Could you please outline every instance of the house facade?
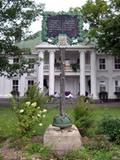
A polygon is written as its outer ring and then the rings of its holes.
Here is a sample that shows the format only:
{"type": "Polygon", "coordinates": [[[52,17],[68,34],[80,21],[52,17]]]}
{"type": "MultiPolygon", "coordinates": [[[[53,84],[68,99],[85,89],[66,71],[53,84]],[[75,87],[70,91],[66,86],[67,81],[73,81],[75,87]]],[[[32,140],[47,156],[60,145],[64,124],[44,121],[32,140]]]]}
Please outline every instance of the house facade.
{"type": "MultiPolygon", "coordinates": [[[[91,95],[93,99],[99,99],[100,92],[106,92],[109,99],[115,99],[119,97],[115,94],[120,92],[120,57],[116,57],[111,55],[101,54],[97,53],[95,49],[94,45],[86,45],[83,43],[79,43],[74,45],[64,45],[65,57],[65,65],[64,63],[65,71],[65,91],[70,91],[75,97],[79,95],[87,95],[85,94],[91,95]]],[[[13,77],[14,78],[9,79],[4,76],[0,77],[0,98],[7,98],[11,91],[18,91],[21,98],[25,93],[30,85],[37,83],[40,91],[50,95],[51,97],[55,92],[60,93],[60,54],[61,50],[60,46],[47,43],[48,42],[42,42],[36,46],[36,51],[30,55],[26,55],[25,58],[31,59],[36,57],[39,59],[39,63],[35,64],[30,64],[29,68],[33,71],[30,73],[25,73],[22,77],[17,76],[13,77]]],[[[10,58],[11,63],[16,63],[15,59],[10,58]]]]}

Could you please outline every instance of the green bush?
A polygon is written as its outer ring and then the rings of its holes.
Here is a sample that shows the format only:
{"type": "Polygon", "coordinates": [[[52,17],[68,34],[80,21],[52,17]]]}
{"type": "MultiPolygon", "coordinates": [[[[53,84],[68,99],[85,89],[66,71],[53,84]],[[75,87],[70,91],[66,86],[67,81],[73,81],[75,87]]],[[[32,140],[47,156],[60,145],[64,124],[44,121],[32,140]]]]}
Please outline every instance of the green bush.
{"type": "Polygon", "coordinates": [[[107,101],[108,99],[108,92],[104,91],[100,92],[99,93],[99,99],[103,101],[107,101]]]}
{"type": "Polygon", "coordinates": [[[77,63],[73,64],[71,64],[71,67],[74,72],[77,72],[77,69],[79,69],[79,64],[77,63]]]}
{"type": "Polygon", "coordinates": [[[112,157],[110,156],[112,156],[110,152],[102,151],[97,150],[95,151],[94,151],[92,160],[111,160],[112,157]]]}
{"type": "Polygon", "coordinates": [[[86,97],[82,96],[78,98],[76,102],[76,105],[74,109],[74,114],[75,124],[79,130],[82,136],[87,135],[88,131],[91,127],[93,124],[93,117],[92,119],[93,114],[92,109],[88,107],[88,103],[85,102],[85,98],[86,97]]]}
{"type": "Polygon", "coordinates": [[[106,135],[110,138],[111,141],[114,141],[118,144],[120,144],[120,119],[111,119],[107,117],[108,118],[104,118],[101,122],[100,128],[102,133],[106,135]]]}
{"type": "Polygon", "coordinates": [[[22,102],[18,103],[20,104],[16,103],[15,99],[13,99],[13,108],[16,114],[18,121],[18,125],[21,135],[27,136],[25,135],[30,135],[30,132],[35,124],[38,124],[38,126],[42,126],[42,121],[46,115],[47,110],[45,109],[41,109],[36,102],[31,103],[30,101],[22,102]]]}
{"type": "Polygon", "coordinates": [[[40,126],[42,126],[42,121],[43,119],[46,115],[46,109],[43,109],[46,102],[46,100],[42,94],[39,91],[36,85],[34,85],[30,87],[27,92],[26,97],[18,102],[17,101],[14,97],[12,100],[12,105],[15,112],[18,120],[18,124],[21,135],[29,135],[34,125],[37,124],[40,126]]]}
{"type": "Polygon", "coordinates": [[[36,102],[39,107],[44,108],[47,101],[48,101],[48,97],[43,95],[40,91],[37,84],[33,84],[35,85],[30,86],[27,91],[23,100],[23,101],[27,102],[25,101],[30,101],[31,103],[36,102]]]}

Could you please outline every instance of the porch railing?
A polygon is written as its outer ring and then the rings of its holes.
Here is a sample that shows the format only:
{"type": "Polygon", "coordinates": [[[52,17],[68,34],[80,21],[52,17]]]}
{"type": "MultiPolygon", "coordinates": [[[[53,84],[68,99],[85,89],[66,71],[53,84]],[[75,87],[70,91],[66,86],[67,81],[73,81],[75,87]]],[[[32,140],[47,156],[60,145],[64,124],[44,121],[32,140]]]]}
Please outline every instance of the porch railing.
{"type": "MultiPolygon", "coordinates": [[[[65,65],[65,71],[68,71],[75,72],[72,68],[71,65],[65,65]]],[[[44,71],[47,72],[49,71],[49,64],[44,64],[44,71]]],[[[91,66],[89,65],[85,65],[85,71],[90,71],[91,70],[91,66]]],[[[59,65],[55,65],[55,71],[60,71],[60,66],[59,65]]],[[[76,72],[78,72],[81,70],[79,69],[78,68],[76,72]]]]}

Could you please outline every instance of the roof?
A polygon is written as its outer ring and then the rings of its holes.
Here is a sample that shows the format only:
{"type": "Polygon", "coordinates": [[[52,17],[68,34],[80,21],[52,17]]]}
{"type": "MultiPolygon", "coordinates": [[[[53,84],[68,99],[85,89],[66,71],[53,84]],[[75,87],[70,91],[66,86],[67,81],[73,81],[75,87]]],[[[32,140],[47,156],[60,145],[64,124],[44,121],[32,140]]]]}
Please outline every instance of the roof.
{"type": "Polygon", "coordinates": [[[95,46],[90,44],[89,46],[87,43],[87,45],[84,43],[80,43],[72,45],[66,44],[68,45],[62,46],[61,46],[57,44],[51,44],[47,42],[42,42],[35,46],[36,49],[58,49],[62,48],[71,49],[94,49],[95,47],[95,46]]]}
{"type": "Polygon", "coordinates": [[[83,42],[84,43],[80,43],[72,45],[66,44],[68,45],[62,46],[64,47],[57,45],[59,44],[51,44],[47,42],[42,42],[41,33],[42,32],[38,32],[33,35],[29,37],[25,40],[18,43],[17,46],[21,47],[19,48],[24,48],[31,49],[29,50],[33,53],[36,49],[55,49],[64,48],[68,49],[66,48],[71,49],[94,49],[95,47],[95,45],[91,44],[87,44],[83,42]]]}
{"type": "Polygon", "coordinates": [[[32,51],[36,50],[35,49],[35,46],[41,43],[42,39],[41,41],[41,32],[38,32],[36,33],[30,37],[29,36],[26,40],[20,41],[22,42],[17,43],[17,46],[22,49],[23,48],[28,48],[32,51]],[[35,37],[35,35],[36,35],[36,36],[35,37]]]}

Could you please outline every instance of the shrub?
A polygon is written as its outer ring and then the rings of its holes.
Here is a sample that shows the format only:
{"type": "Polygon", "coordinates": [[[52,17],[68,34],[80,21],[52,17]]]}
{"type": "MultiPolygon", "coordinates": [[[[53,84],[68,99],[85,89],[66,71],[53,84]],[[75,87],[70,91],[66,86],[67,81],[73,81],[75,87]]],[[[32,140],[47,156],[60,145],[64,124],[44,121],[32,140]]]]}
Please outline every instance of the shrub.
{"type": "Polygon", "coordinates": [[[115,96],[116,94],[117,99],[120,99],[120,92],[114,92],[115,96]]]}
{"type": "Polygon", "coordinates": [[[101,122],[100,129],[101,127],[101,132],[109,137],[111,141],[115,141],[116,143],[120,144],[120,119],[111,119],[107,117],[108,118],[104,118],[101,122]]]}
{"type": "Polygon", "coordinates": [[[37,84],[33,84],[35,85],[30,86],[27,91],[23,100],[23,101],[27,102],[25,101],[30,101],[31,103],[36,102],[39,107],[44,108],[47,101],[48,101],[48,97],[43,95],[40,91],[37,84]]]}
{"type": "Polygon", "coordinates": [[[18,124],[20,132],[23,135],[28,135],[29,133],[32,129],[34,124],[38,123],[39,126],[42,126],[42,122],[43,118],[47,115],[45,115],[47,111],[46,109],[41,109],[40,105],[39,107],[37,103],[37,102],[30,103],[32,102],[29,101],[25,102],[21,102],[17,103],[15,99],[13,99],[13,108],[15,112],[18,119],[18,124]]]}
{"type": "Polygon", "coordinates": [[[88,132],[88,130],[93,124],[92,114],[93,116],[92,111],[88,106],[88,103],[85,102],[85,98],[86,97],[82,96],[78,98],[76,104],[75,109],[74,107],[74,112],[75,124],[79,130],[81,134],[82,135],[86,135],[88,132]]]}
{"type": "Polygon", "coordinates": [[[19,97],[19,91],[13,91],[15,90],[11,91],[11,94],[16,97],[19,97]]]}
{"type": "Polygon", "coordinates": [[[73,64],[71,64],[71,67],[74,72],[77,72],[77,69],[79,69],[79,64],[77,63],[73,64]]]}
{"type": "Polygon", "coordinates": [[[111,160],[112,157],[110,156],[112,156],[110,152],[102,151],[97,150],[95,151],[94,151],[92,160],[111,160]]]}
{"type": "Polygon", "coordinates": [[[32,130],[34,124],[38,123],[39,126],[42,126],[42,121],[45,116],[46,116],[45,114],[47,110],[45,109],[43,109],[47,100],[44,96],[40,93],[38,88],[37,85],[30,86],[26,94],[25,98],[24,98],[18,102],[17,103],[17,99],[13,98],[12,101],[12,105],[18,119],[18,124],[20,132],[23,135],[28,135],[30,130],[32,130]]]}
{"type": "Polygon", "coordinates": [[[104,91],[100,92],[99,93],[99,99],[105,101],[109,100],[108,99],[108,92],[104,91]]]}

